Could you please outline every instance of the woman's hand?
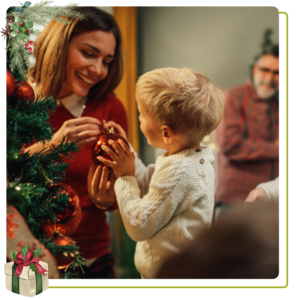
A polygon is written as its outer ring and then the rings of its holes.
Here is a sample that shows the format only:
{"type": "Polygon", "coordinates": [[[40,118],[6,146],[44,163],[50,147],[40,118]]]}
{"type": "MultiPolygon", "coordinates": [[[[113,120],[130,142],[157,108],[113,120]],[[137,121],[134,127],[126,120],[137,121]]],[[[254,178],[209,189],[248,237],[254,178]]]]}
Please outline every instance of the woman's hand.
{"type": "Polygon", "coordinates": [[[94,141],[101,132],[99,128],[102,124],[99,120],[91,117],[82,117],[80,118],[72,119],[64,122],[61,128],[53,135],[52,142],[55,146],[61,143],[63,139],[63,136],[66,136],[68,142],[72,142],[75,141],[79,147],[84,146],[94,141]]]}
{"type": "Polygon", "coordinates": [[[66,140],[69,142],[75,141],[80,148],[94,141],[101,132],[99,128],[102,124],[99,120],[91,117],[83,117],[69,120],[64,122],[60,129],[54,134],[51,141],[44,144],[40,142],[41,143],[36,143],[26,148],[24,152],[28,152],[30,156],[31,155],[42,150],[46,150],[43,154],[50,152],[52,144],[55,146],[59,145],[62,141],[64,136],[66,136],[66,140]]]}
{"type": "Polygon", "coordinates": [[[98,166],[94,163],[92,163],[89,169],[88,178],[88,189],[89,195],[93,203],[98,207],[103,207],[108,208],[114,205],[115,199],[114,184],[116,179],[112,171],[109,175],[108,167],[102,166],[98,166]]]}
{"type": "Polygon", "coordinates": [[[115,151],[115,152],[108,147],[104,145],[101,146],[104,151],[114,160],[112,161],[107,160],[102,157],[98,156],[97,158],[103,163],[108,166],[112,168],[115,176],[117,178],[124,176],[134,176],[135,174],[135,159],[134,155],[130,150],[130,149],[127,145],[122,139],[118,139],[118,143],[112,140],[109,140],[108,143],[112,146],[115,151]]]}
{"type": "Polygon", "coordinates": [[[125,132],[121,126],[116,123],[112,121],[108,121],[108,122],[103,123],[103,125],[108,131],[112,126],[115,129],[116,133],[120,134],[123,137],[127,140],[126,132],[125,132]]]}

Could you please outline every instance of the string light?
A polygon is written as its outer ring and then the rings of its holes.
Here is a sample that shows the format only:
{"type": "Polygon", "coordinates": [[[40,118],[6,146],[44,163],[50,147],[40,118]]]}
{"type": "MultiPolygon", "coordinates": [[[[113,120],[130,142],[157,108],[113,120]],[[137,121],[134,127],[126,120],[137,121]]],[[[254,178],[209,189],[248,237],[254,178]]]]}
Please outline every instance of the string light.
{"type": "Polygon", "coordinates": [[[216,147],[217,146],[213,143],[210,143],[209,146],[213,151],[216,147]]]}
{"type": "Polygon", "coordinates": [[[204,142],[208,142],[210,140],[210,136],[208,135],[206,136],[205,136],[203,140],[204,142]]]}
{"type": "Polygon", "coordinates": [[[18,186],[14,189],[19,190],[20,190],[22,189],[18,186]]]}

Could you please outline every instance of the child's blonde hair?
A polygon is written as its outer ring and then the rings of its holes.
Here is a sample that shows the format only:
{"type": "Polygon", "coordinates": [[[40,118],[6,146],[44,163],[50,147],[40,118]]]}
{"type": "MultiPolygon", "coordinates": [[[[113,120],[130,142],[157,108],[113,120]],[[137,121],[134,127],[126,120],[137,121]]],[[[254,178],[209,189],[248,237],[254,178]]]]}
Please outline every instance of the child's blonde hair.
{"type": "Polygon", "coordinates": [[[175,133],[178,132],[186,136],[188,141],[192,143],[199,142],[216,128],[222,119],[224,107],[224,100],[222,91],[217,87],[211,83],[207,77],[191,69],[185,68],[180,69],[172,68],[161,68],[146,73],[140,77],[136,85],[136,90],[139,94],[139,100],[149,114],[160,126],[165,125],[169,126],[175,133]]]}

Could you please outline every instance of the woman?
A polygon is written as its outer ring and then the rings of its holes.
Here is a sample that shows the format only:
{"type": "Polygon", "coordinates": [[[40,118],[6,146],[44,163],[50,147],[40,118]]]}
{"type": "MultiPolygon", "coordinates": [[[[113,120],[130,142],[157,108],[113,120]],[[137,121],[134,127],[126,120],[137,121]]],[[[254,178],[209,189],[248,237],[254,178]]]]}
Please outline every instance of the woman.
{"type": "MultiPolygon", "coordinates": [[[[82,278],[115,278],[112,266],[115,260],[109,252],[110,239],[109,230],[105,212],[117,208],[113,188],[114,178],[108,179],[108,171],[106,167],[96,169],[91,157],[91,150],[93,142],[100,133],[99,127],[102,120],[112,120],[121,125],[127,134],[127,119],[125,110],[122,104],[112,93],[120,82],[123,74],[123,56],[120,32],[114,19],[110,14],[92,7],[79,7],[74,8],[86,17],[86,21],[76,21],[66,25],[58,23],[52,20],[38,37],[35,45],[34,54],[36,58],[36,65],[29,70],[30,81],[36,93],[46,96],[52,96],[58,103],[55,113],[50,117],[50,121],[55,130],[51,142],[46,144],[45,147],[59,144],[65,135],[68,141],[76,141],[81,149],[80,155],[70,162],[64,182],[75,188],[79,196],[82,210],[82,219],[78,228],[70,237],[75,240],[83,257],[87,259],[85,270],[85,274],[81,274],[82,278]],[[101,176],[100,185],[92,185],[93,178],[98,180],[101,176]]],[[[40,143],[29,147],[25,150],[33,153],[41,150],[44,146],[40,143]]]]}

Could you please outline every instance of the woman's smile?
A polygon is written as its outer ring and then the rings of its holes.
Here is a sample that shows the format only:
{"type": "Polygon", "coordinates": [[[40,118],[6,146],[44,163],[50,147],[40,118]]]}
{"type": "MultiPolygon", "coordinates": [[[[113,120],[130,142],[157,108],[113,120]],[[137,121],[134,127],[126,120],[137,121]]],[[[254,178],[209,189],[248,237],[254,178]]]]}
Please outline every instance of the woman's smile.
{"type": "Polygon", "coordinates": [[[83,82],[89,86],[91,86],[97,82],[96,80],[92,80],[90,79],[86,76],[81,73],[80,73],[77,71],[75,71],[75,72],[79,79],[81,79],[83,82]]]}

